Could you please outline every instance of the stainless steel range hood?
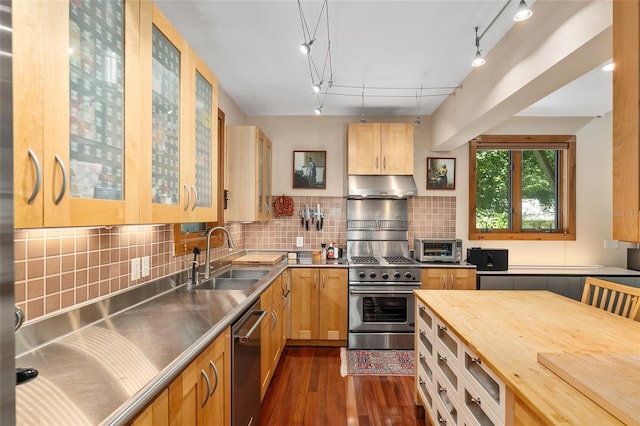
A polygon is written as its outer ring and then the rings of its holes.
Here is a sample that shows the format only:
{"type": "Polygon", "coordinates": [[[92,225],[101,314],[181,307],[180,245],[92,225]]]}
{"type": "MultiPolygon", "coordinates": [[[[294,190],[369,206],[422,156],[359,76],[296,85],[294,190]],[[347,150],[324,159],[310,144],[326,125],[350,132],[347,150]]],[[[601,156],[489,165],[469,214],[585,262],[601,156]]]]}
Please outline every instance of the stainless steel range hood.
{"type": "Polygon", "coordinates": [[[413,176],[409,175],[348,175],[348,198],[356,199],[357,198],[406,198],[417,195],[417,188],[413,176]]]}

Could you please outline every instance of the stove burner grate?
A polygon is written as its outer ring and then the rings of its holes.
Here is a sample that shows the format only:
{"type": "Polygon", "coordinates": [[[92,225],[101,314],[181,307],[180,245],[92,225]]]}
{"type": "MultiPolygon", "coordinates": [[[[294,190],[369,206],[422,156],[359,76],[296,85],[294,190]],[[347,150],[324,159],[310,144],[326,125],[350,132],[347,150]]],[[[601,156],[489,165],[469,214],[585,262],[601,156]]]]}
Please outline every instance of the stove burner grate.
{"type": "Polygon", "coordinates": [[[401,256],[386,256],[382,258],[390,264],[414,264],[414,261],[405,257],[401,256]]]}
{"type": "Polygon", "coordinates": [[[377,264],[379,263],[377,259],[373,256],[351,256],[351,261],[357,264],[377,264]]]}

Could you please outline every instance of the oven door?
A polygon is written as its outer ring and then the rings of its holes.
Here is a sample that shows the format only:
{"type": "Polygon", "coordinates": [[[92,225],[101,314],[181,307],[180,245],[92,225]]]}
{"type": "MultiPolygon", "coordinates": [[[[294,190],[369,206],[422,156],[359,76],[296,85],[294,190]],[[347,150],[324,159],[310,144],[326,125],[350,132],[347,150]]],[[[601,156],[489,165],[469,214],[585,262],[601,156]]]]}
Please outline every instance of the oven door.
{"type": "Polygon", "coordinates": [[[349,332],[414,332],[415,325],[414,321],[415,301],[413,290],[420,287],[415,285],[376,285],[363,283],[365,284],[349,284],[349,332]]]}

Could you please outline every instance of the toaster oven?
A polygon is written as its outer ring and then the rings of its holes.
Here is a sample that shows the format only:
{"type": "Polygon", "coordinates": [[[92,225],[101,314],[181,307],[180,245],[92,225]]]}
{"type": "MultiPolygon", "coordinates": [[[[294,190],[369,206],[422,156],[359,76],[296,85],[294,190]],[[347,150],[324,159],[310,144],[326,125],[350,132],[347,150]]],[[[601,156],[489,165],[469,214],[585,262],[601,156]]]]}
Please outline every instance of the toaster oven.
{"type": "Polygon", "coordinates": [[[460,263],[462,260],[462,240],[458,239],[440,239],[416,238],[414,241],[414,255],[415,259],[422,262],[460,263]]]}

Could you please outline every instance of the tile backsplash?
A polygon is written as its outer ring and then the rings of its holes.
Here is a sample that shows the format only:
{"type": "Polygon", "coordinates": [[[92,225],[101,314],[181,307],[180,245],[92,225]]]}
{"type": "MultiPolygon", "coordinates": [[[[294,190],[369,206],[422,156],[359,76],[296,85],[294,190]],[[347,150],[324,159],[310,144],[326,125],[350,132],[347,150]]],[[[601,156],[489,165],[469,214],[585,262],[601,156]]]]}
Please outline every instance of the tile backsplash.
{"type": "MultiPolygon", "coordinates": [[[[132,287],[189,268],[192,254],[174,256],[173,224],[148,226],[120,226],[97,228],[15,230],[14,235],[15,267],[15,302],[25,313],[26,320],[30,320],[132,287]],[[131,281],[131,259],[150,256],[150,275],[131,281]]],[[[334,242],[346,246],[346,197],[294,196],[294,215],[274,218],[269,223],[227,224],[235,246],[234,251],[248,250],[319,250],[321,242],[334,242]],[[311,208],[319,206],[325,213],[323,230],[318,231],[311,223],[308,230],[302,227],[299,212],[306,204],[311,208]],[[300,248],[296,247],[296,237],[303,237],[304,245],[300,248]]],[[[413,248],[413,237],[455,238],[456,200],[454,196],[414,197],[409,200],[409,247],[413,248]]],[[[212,260],[229,254],[227,247],[223,246],[212,250],[212,260]]],[[[204,253],[199,260],[204,262],[204,253]]]]}

